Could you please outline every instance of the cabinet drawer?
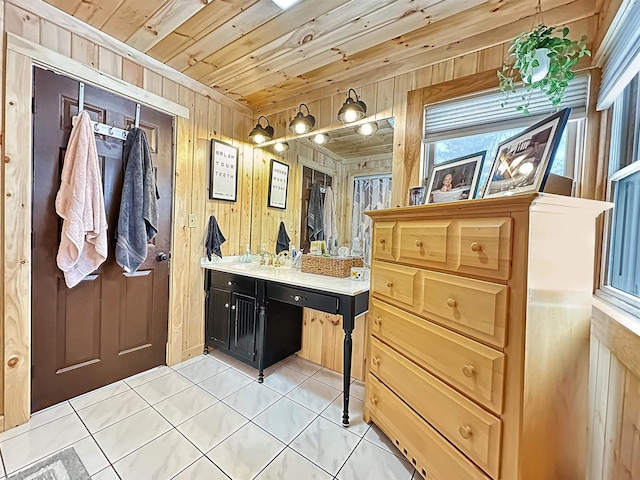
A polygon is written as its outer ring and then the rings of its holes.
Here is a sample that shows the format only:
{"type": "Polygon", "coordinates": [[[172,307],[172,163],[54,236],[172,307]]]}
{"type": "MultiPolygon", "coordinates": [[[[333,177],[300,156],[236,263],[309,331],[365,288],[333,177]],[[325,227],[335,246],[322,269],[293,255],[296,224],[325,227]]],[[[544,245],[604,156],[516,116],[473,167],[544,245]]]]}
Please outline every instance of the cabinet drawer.
{"type": "Polygon", "coordinates": [[[497,478],[499,469],[501,432],[501,421],[443,383],[404,357],[372,337],[371,342],[370,371],[445,437],[492,477],[497,478]]]}
{"type": "Polygon", "coordinates": [[[379,262],[375,262],[373,267],[371,285],[374,295],[386,297],[407,306],[412,307],[418,306],[420,303],[417,297],[419,293],[419,270],[413,268],[379,262]]]}
{"type": "Polygon", "coordinates": [[[458,272],[474,274],[504,280],[509,279],[511,264],[511,240],[512,220],[508,217],[503,218],[490,218],[468,219],[459,220],[455,222],[455,234],[452,239],[452,257],[450,263],[451,270],[458,272]]]}
{"type": "Polygon", "coordinates": [[[498,414],[502,413],[505,355],[493,349],[413,315],[409,314],[376,299],[372,299],[371,304],[372,323],[371,328],[372,334],[433,374],[494,412],[498,414]]]}
{"type": "Polygon", "coordinates": [[[322,311],[334,314],[338,313],[339,305],[339,298],[325,295],[274,283],[268,282],[266,286],[268,298],[290,304],[322,311]]]}
{"type": "Polygon", "coordinates": [[[252,278],[215,271],[211,271],[211,288],[217,288],[233,292],[237,292],[249,295],[256,296],[256,280],[252,278]]]}
{"type": "Polygon", "coordinates": [[[508,297],[508,286],[428,271],[422,271],[422,307],[418,313],[461,332],[499,347],[504,347],[506,342],[506,332],[508,297]]]}
{"type": "Polygon", "coordinates": [[[404,221],[398,222],[398,259],[400,262],[436,268],[446,268],[447,258],[447,245],[452,221],[448,220],[424,220],[422,221],[404,221]]]}
{"type": "Polygon", "coordinates": [[[394,233],[396,222],[377,222],[374,227],[374,235],[372,247],[373,259],[388,260],[394,260],[393,252],[394,244],[393,245],[394,237],[394,233]]]}
{"type": "Polygon", "coordinates": [[[431,480],[489,480],[487,476],[454,447],[391,391],[370,374],[367,383],[367,408],[373,421],[381,428],[424,478],[431,480]]]}

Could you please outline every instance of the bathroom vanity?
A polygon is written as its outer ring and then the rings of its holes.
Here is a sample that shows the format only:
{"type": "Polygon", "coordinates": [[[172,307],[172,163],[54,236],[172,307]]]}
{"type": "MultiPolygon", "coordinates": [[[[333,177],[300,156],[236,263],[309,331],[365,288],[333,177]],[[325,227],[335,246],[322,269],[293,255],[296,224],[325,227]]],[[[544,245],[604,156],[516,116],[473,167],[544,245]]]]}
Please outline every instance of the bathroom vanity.
{"type": "Polygon", "coordinates": [[[257,369],[258,381],[262,382],[265,369],[290,355],[299,351],[301,347],[303,307],[309,308],[332,314],[342,315],[344,335],[344,367],[343,371],[344,399],[343,424],[348,426],[349,420],[348,412],[352,354],[352,334],[355,327],[355,318],[367,311],[369,298],[369,281],[357,281],[305,273],[285,267],[277,267],[229,262],[210,262],[203,259],[200,265],[205,268],[205,354],[211,346],[257,369]]]}

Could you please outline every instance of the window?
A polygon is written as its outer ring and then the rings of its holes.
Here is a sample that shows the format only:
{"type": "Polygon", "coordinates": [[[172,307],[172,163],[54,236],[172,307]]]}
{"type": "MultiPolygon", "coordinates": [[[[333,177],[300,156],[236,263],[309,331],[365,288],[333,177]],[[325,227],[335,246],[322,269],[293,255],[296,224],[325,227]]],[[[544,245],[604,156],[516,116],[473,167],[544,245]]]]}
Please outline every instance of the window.
{"type": "Polygon", "coordinates": [[[638,86],[639,81],[637,75],[615,101],[613,107],[612,130],[610,152],[609,177],[610,183],[609,199],[615,204],[611,225],[611,237],[609,251],[609,264],[607,284],[619,292],[623,292],[632,299],[640,298],[640,139],[640,94],[638,86]]]}

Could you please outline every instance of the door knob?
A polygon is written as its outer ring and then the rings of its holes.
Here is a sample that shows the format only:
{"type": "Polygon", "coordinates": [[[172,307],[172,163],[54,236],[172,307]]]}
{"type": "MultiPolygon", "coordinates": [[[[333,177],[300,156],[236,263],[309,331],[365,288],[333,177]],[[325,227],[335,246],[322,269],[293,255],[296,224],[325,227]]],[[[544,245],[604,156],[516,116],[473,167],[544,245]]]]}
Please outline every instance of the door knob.
{"type": "Polygon", "coordinates": [[[169,256],[169,255],[163,252],[161,252],[156,255],[156,260],[159,262],[163,262],[168,260],[169,256]]]}

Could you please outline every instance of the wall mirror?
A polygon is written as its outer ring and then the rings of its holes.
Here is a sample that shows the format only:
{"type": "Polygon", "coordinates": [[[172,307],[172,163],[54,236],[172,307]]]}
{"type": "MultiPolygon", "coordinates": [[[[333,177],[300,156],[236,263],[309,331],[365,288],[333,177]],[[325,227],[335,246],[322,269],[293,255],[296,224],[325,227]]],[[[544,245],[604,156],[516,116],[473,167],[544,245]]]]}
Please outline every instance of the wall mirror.
{"type": "Polygon", "coordinates": [[[391,208],[391,173],[394,137],[394,118],[376,120],[377,131],[366,137],[356,132],[354,126],[341,127],[331,130],[312,133],[304,137],[286,138],[288,149],[279,153],[272,142],[254,149],[251,249],[256,252],[264,243],[269,251],[274,251],[280,222],[283,222],[291,240],[296,247],[309,251],[309,234],[307,226],[307,215],[312,185],[317,184],[324,197],[329,186],[334,196],[339,246],[352,246],[352,238],[359,238],[367,256],[370,248],[370,222],[363,212],[372,209],[391,208]],[[289,184],[287,208],[283,210],[267,207],[267,199],[271,159],[289,164],[289,184]],[[322,145],[313,142],[318,133],[328,136],[328,141],[322,145]]]}

